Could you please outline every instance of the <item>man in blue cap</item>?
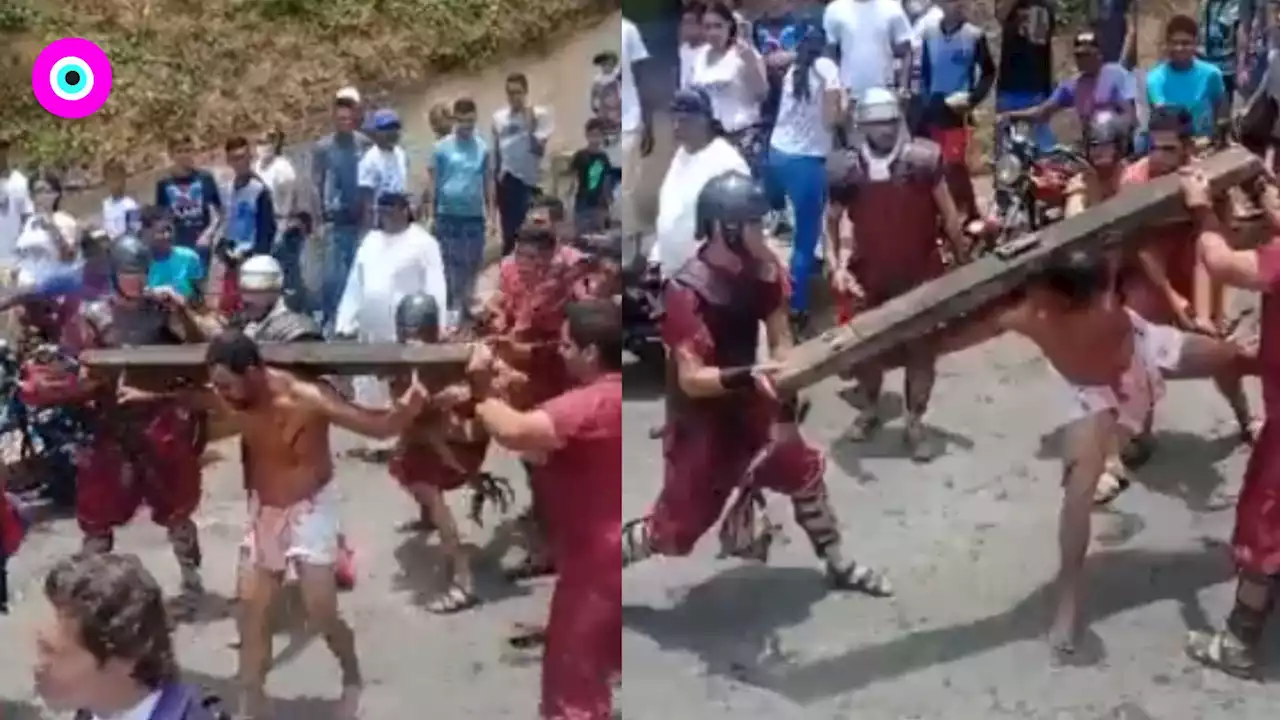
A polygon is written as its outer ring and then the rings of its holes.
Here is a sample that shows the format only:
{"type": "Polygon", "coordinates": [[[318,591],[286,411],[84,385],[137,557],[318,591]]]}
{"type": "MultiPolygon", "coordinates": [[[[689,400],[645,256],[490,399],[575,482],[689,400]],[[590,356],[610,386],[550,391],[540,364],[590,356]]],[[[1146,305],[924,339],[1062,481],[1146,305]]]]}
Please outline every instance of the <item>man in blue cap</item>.
{"type": "Polygon", "coordinates": [[[377,227],[378,216],[377,212],[378,200],[382,195],[401,194],[407,193],[408,175],[408,164],[406,152],[399,146],[401,123],[396,111],[387,108],[376,110],[369,118],[367,130],[375,145],[365,152],[358,165],[358,182],[361,192],[361,202],[367,227],[377,227]]]}

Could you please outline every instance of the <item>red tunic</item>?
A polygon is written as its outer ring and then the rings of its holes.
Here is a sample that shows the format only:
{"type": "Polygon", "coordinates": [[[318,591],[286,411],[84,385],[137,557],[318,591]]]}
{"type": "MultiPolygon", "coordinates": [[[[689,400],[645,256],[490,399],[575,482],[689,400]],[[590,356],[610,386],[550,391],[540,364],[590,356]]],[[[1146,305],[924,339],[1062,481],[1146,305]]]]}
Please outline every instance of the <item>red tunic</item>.
{"type": "MultiPolygon", "coordinates": [[[[449,440],[445,443],[464,471],[460,472],[445,461],[433,446],[419,438],[409,442],[402,438],[389,464],[390,473],[406,488],[422,484],[430,485],[442,491],[449,491],[462,487],[478,475],[486,459],[490,441],[486,437],[472,442],[449,440]]],[[[474,403],[465,410],[456,411],[461,415],[474,413],[474,403]]]]}
{"type": "MultiPolygon", "coordinates": [[[[811,488],[822,479],[823,455],[796,437],[784,443],[770,443],[770,431],[778,408],[773,401],[751,388],[710,399],[686,399],[673,387],[668,390],[667,424],[663,439],[664,486],[649,518],[650,537],[655,550],[665,555],[686,555],[703,535],[724,515],[725,506],[736,490],[750,485],[788,494],[811,488]]],[[[716,337],[712,328],[729,324],[712,319],[726,311],[712,306],[691,289],[674,280],[668,283],[664,292],[663,339],[668,348],[690,351],[707,366],[722,367],[747,364],[729,357],[754,357],[757,332],[752,332],[748,349],[716,346],[741,338],[716,337]]],[[[788,286],[785,274],[778,265],[772,281],[757,280],[753,286],[744,279],[729,279],[728,284],[735,289],[735,300],[728,305],[744,313],[752,329],[787,302],[788,286]]]]}
{"type": "MultiPolygon", "coordinates": [[[[86,535],[102,535],[129,521],[145,503],[150,509],[153,521],[166,528],[188,520],[197,509],[202,493],[200,457],[194,415],[182,406],[171,402],[147,403],[125,408],[116,406],[113,390],[101,391],[86,385],[81,378],[58,367],[33,366],[25,369],[20,392],[23,401],[32,406],[93,403],[97,413],[91,443],[77,455],[77,521],[86,535]]],[[[85,341],[86,348],[96,344],[80,322],[82,329],[77,341],[85,341]]]]}
{"type": "MultiPolygon", "coordinates": [[[[1195,225],[1189,221],[1179,221],[1146,228],[1142,231],[1148,241],[1142,246],[1154,252],[1162,263],[1173,289],[1183,297],[1191,301],[1194,293],[1194,277],[1197,260],[1195,225]]],[[[1177,321],[1163,292],[1150,282],[1136,258],[1129,258],[1122,271],[1121,286],[1126,304],[1148,320],[1157,324],[1174,325],[1177,321]]],[[[1121,186],[1142,184],[1151,181],[1149,161],[1145,157],[1127,167],[1121,179],[1121,186]]]]}
{"type": "Polygon", "coordinates": [[[946,271],[938,243],[940,235],[940,211],[934,196],[934,189],[943,177],[937,145],[927,141],[917,140],[902,151],[901,157],[891,167],[889,180],[870,180],[860,159],[845,157],[848,171],[836,170],[840,175],[832,188],[833,198],[843,205],[854,227],[855,250],[849,267],[866,293],[864,307],[874,307],[941,275],[946,271]]]}
{"type": "Polygon", "coordinates": [[[1243,485],[1237,504],[1237,518],[1233,541],[1234,558],[1243,572],[1273,577],[1280,572],[1280,240],[1273,239],[1271,243],[1258,250],[1259,269],[1269,288],[1263,296],[1259,355],[1266,419],[1263,430],[1255,442],[1245,473],[1243,485]]]}
{"type": "Polygon", "coordinates": [[[546,501],[548,541],[559,572],[551,604],[543,663],[541,717],[547,720],[609,720],[612,710],[611,678],[621,670],[621,618],[622,383],[620,374],[611,374],[548,401],[540,407],[551,419],[556,435],[564,446],[550,454],[545,464],[537,468],[531,481],[546,501]]]}

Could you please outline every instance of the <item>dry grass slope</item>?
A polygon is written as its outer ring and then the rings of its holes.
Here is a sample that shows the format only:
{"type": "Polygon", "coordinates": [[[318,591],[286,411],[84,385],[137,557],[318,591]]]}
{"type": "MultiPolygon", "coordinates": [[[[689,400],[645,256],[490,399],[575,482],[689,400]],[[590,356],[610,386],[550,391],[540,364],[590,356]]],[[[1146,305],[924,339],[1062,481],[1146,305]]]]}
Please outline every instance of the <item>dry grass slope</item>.
{"type": "Polygon", "coordinates": [[[281,124],[295,137],[323,121],[324,110],[335,88],[351,83],[383,93],[416,85],[441,72],[478,66],[495,57],[552,41],[586,21],[618,8],[616,0],[256,0],[6,0],[0,1],[0,106],[6,107],[3,131],[20,142],[30,162],[64,165],[115,154],[126,158],[132,168],[153,167],[168,133],[190,132],[201,146],[216,146],[228,134],[281,124]],[[98,114],[79,121],[61,120],[41,110],[30,92],[30,67],[40,49],[51,40],[69,36],[85,37],[101,45],[113,60],[114,94],[98,114]]]}

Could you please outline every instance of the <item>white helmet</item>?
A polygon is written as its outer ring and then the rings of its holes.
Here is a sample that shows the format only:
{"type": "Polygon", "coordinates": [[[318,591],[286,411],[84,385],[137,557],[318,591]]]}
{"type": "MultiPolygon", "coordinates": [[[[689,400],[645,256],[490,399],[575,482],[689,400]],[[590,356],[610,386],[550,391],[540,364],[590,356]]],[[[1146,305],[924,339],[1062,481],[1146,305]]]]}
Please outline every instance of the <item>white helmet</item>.
{"type": "Polygon", "coordinates": [[[239,267],[238,286],[241,292],[269,292],[282,290],[284,278],[283,271],[279,263],[274,257],[264,254],[259,254],[249,258],[239,267]]]}
{"type": "Polygon", "coordinates": [[[897,122],[901,121],[903,117],[901,102],[898,96],[888,89],[880,87],[866,89],[856,101],[854,108],[854,119],[856,124],[897,122]]]}

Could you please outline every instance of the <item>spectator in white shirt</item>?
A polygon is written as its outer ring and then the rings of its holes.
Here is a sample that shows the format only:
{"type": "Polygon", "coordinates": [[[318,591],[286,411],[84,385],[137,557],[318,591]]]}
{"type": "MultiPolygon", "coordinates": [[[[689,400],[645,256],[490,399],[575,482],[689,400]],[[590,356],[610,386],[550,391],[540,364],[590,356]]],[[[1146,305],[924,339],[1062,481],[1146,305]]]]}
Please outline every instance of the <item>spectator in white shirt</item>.
{"type": "Polygon", "coordinates": [[[658,264],[663,278],[671,278],[697,251],[697,199],[704,185],[712,178],[729,171],[749,173],[747,164],[735,147],[719,136],[710,101],[705,92],[696,88],[677,91],[671,106],[674,136],[677,148],[660,188],[655,242],[650,255],[650,262],[658,264]]]}
{"type": "Polygon", "coordinates": [[[679,56],[680,63],[679,88],[687,88],[692,86],[695,61],[705,45],[702,27],[702,20],[706,10],[705,5],[697,0],[693,0],[683,5],[679,32],[680,32],[679,56]]]}
{"type": "Polygon", "coordinates": [[[278,227],[277,242],[289,228],[289,224],[300,209],[297,185],[297,172],[292,162],[283,153],[285,137],[282,129],[276,128],[265,135],[256,145],[255,152],[254,172],[270,190],[278,227]]]}
{"type": "Polygon", "coordinates": [[[516,234],[524,222],[538,185],[546,145],[554,129],[552,115],[548,109],[530,103],[528,77],[521,73],[513,73],[506,78],[507,106],[496,111],[492,117],[493,147],[495,151],[496,195],[501,231],[503,256],[510,254],[514,247],[516,234]]]}
{"type": "Polygon", "coordinates": [[[0,266],[10,266],[14,259],[14,251],[17,240],[33,210],[28,180],[24,174],[9,165],[10,144],[8,140],[0,138],[0,266]]]}
{"type": "Polygon", "coordinates": [[[407,155],[399,145],[401,128],[401,123],[397,113],[393,110],[384,108],[376,111],[370,116],[369,131],[374,145],[365,152],[358,164],[358,183],[361,193],[364,220],[367,227],[377,227],[378,199],[385,195],[401,195],[407,193],[408,169],[407,155]]]}
{"type": "Polygon", "coordinates": [[[123,163],[117,159],[111,159],[104,164],[103,174],[108,193],[102,202],[102,228],[113,241],[126,234],[137,233],[140,228],[140,206],[134,198],[128,195],[126,189],[127,171],[123,163]]]}
{"type": "Polygon", "coordinates": [[[761,104],[767,96],[768,86],[763,60],[748,37],[740,36],[740,26],[732,9],[722,1],[710,4],[703,16],[703,30],[706,43],[695,59],[692,86],[704,91],[710,99],[715,119],[720,123],[726,137],[739,151],[750,167],[757,170],[764,157],[767,141],[767,127],[762,123],[761,104]]]}
{"type": "Polygon", "coordinates": [[[640,93],[638,81],[650,57],[639,30],[631,21],[624,17],[621,24],[621,56],[620,71],[621,105],[620,140],[623,174],[623,179],[620,189],[620,210],[624,232],[630,234],[640,232],[639,220],[635,212],[634,199],[642,174],[642,160],[652,151],[653,141],[649,93],[640,93]]]}
{"type": "Polygon", "coordinates": [[[849,97],[856,98],[871,88],[888,87],[905,90],[910,88],[912,32],[911,25],[899,0],[832,0],[825,10],[823,21],[827,41],[834,57],[838,57],[841,82],[849,97]]]}

